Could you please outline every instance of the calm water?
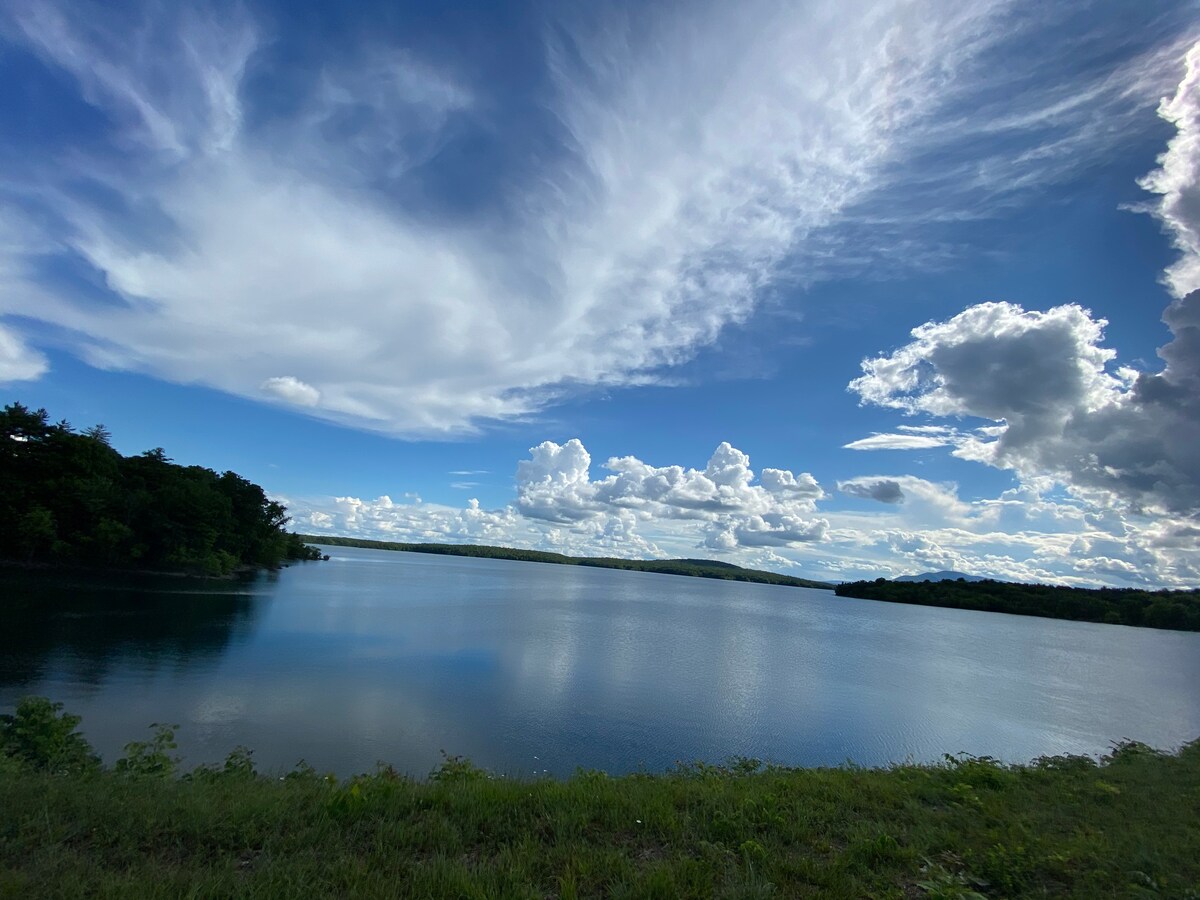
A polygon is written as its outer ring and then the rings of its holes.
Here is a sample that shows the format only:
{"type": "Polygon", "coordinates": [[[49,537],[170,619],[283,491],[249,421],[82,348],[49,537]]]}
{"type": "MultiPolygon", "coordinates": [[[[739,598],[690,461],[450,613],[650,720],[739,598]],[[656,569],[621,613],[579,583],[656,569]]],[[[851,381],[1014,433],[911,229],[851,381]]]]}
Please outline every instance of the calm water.
{"type": "Polygon", "coordinates": [[[261,769],[283,771],[302,759],[344,775],[373,769],[379,759],[418,775],[437,765],[441,748],[507,774],[568,774],[578,765],[618,772],[742,754],[791,764],[882,763],[962,751],[1016,760],[1057,753],[1102,753],[1124,736],[1171,748],[1200,734],[1200,635],[838,599],[831,592],[541,564],[330,548],[334,559],[215,589],[182,578],[97,585],[0,573],[5,602],[0,608],[0,707],[8,711],[24,693],[46,694],[82,716],[84,732],[110,762],[153,721],[179,723],[180,750],[188,764],[220,760],[237,744],[253,748],[261,769]]]}

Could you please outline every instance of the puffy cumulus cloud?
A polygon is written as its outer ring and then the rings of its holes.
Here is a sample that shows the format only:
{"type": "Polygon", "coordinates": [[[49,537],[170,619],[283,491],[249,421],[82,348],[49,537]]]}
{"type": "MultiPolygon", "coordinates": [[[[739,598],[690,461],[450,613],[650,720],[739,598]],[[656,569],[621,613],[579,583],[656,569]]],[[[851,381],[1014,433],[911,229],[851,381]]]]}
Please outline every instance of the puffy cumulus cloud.
{"type": "Polygon", "coordinates": [[[546,441],[530,450],[531,459],[519,461],[517,469],[518,505],[523,514],[533,518],[560,523],[578,522],[593,516],[600,510],[594,499],[595,490],[590,480],[590,455],[580,440],[572,439],[562,446],[550,441],[546,441]]]}
{"type": "Polygon", "coordinates": [[[262,390],[279,398],[289,403],[301,406],[316,406],[320,400],[320,392],[315,388],[301,381],[293,376],[281,376],[267,379],[261,386],[262,390]]]}
{"type": "Polygon", "coordinates": [[[958,438],[954,455],[1014,471],[1024,480],[1051,479],[1099,505],[1123,501],[1136,509],[1161,510],[1192,517],[1200,507],[1200,291],[1172,303],[1164,317],[1175,337],[1159,351],[1167,366],[1159,374],[1109,369],[1116,352],[1101,345],[1105,322],[1074,303],[1035,313],[1010,303],[981,303],[944,322],[924,324],[912,331],[913,341],[889,355],[863,361],[864,375],[849,385],[867,403],[936,416],[971,416],[994,420],[997,425],[958,438]]]}
{"type": "Polygon", "coordinates": [[[715,521],[705,532],[704,546],[714,549],[728,551],[744,547],[784,547],[821,541],[825,538],[829,523],[824,519],[815,519],[782,512],[772,512],[743,518],[727,517],[715,521]]]}
{"type": "Polygon", "coordinates": [[[925,412],[937,415],[973,415],[999,420],[1016,414],[1020,419],[1019,431],[1035,430],[1082,402],[1102,406],[1117,382],[1104,371],[1115,352],[1098,347],[1105,321],[1095,321],[1087,310],[1071,303],[1045,312],[1027,312],[1015,304],[1000,302],[974,305],[945,323],[928,323],[912,330],[914,341],[889,355],[863,361],[864,374],[848,386],[865,402],[900,409],[910,413],[925,412]]]}
{"type": "Polygon", "coordinates": [[[807,472],[797,476],[789,471],[769,468],[764,468],[760,474],[760,481],[764,489],[770,493],[783,496],[802,497],[814,500],[820,500],[825,494],[814,477],[807,472]]]}
{"type": "Polygon", "coordinates": [[[637,10],[635,24],[609,5],[566,12],[546,30],[544,93],[513,99],[445,54],[435,59],[374,29],[344,29],[374,36],[359,47],[330,39],[295,48],[240,5],[133,3],[116,9],[100,4],[13,0],[0,11],[0,40],[36,56],[96,112],[85,129],[32,151],[10,134],[0,231],[26,235],[0,249],[0,311],[49,322],[87,363],[206,385],[250,398],[280,397],[313,416],[416,437],[469,431],[491,421],[526,417],[578,384],[643,384],[749,316],[778,274],[829,277],[831,264],[862,266],[901,246],[904,259],[924,259],[919,226],[981,209],[1074,171],[1130,132],[1136,111],[1158,87],[1172,15],[1120,43],[1122,59],[1072,53],[1069,67],[1045,52],[1018,65],[994,63],[1078,12],[1029,3],[1029,16],[1013,15],[1001,0],[857,0],[795,4],[774,0],[637,10]],[[87,273],[108,295],[80,294],[42,277],[47,261],[87,273]],[[276,63],[304,52],[325,54],[286,71],[276,63]],[[469,162],[487,144],[487,167],[469,162]],[[900,203],[896,185],[912,185],[912,195],[900,203]],[[291,377],[311,392],[271,381],[291,377]]]}
{"type": "Polygon", "coordinates": [[[517,473],[517,509],[527,517],[561,524],[573,524],[619,516],[631,526],[638,521],[660,528],[669,523],[688,519],[702,524],[703,546],[724,552],[742,547],[779,547],[822,540],[827,523],[812,515],[823,492],[811,474],[766,468],[758,485],[748,455],[724,442],[717,447],[703,470],[678,466],[654,467],[634,457],[609,458],[604,467],[613,474],[594,480],[590,476],[591,459],[582,442],[574,438],[561,445],[548,441],[530,449],[530,459],[519,463],[517,473]]]}
{"type": "Polygon", "coordinates": [[[36,380],[48,370],[48,364],[44,356],[27,345],[19,335],[7,327],[0,325],[0,383],[15,381],[36,380]]]}
{"type": "Polygon", "coordinates": [[[611,474],[594,481],[590,476],[591,456],[577,438],[561,444],[548,441],[530,449],[529,458],[518,462],[516,503],[499,509],[486,510],[473,498],[463,509],[425,502],[411,495],[398,502],[386,495],[370,500],[354,497],[290,500],[283,497],[299,530],[401,541],[471,542],[549,550],[571,554],[637,557],[735,555],[742,564],[788,568],[796,562],[774,551],[823,540],[828,523],[813,515],[817,500],[825,495],[810,474],[768,468],[758,484],[748,456],[725,442],[715,450],[703,471],[679,466],[653,467],[633,457],[611,458],[604,466],[611,474]]]}

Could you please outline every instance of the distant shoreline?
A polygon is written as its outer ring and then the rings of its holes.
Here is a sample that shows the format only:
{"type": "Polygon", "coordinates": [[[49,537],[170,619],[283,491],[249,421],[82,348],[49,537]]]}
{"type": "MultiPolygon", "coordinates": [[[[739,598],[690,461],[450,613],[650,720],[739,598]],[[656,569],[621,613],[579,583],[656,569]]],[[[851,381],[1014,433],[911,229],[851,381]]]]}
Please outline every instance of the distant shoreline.
{"type": "Polygon", "coordinates": [[[75,575],[134,576],[165,577],[214,581],[230,581],[251,575],[259,571],[277,570],[280,566],[271,568],[263,567],[243,567],[226,574],[208,574],[197,572],[178,570],[123,568],[50,562],[33,561],[29,562],[9,559],[0,559],[0,570],[13,570],[22,572],[75,575]]]}
{"type": "Polygon", "coordinates": [[[44,573],[62,575],[143,576],[150,577],[162,577],[225,582],[247,578],[262,572],[278,571],[295,563],[310,560],[291,560],[272,565],[243,565],[227,573],[211,574],[197,571],[103,566],[56,562],[28,561],[0,558],[0,571],[7,570],[34,573],[44,573]]]}
{"type": "Polygon", "coordinates": [[[961,609],[1076,621],[1195,632],[1200,630],[1200,590],[1146,590],[1131,588],[1086,588],[1005,582],[987,579],[971,581],[965,579],[918,582],[879,579],[838,584],[835,589],[837,596],[932,607],[961,609]]]}
{"type": "Polygon", "coordinates": [[[480,558],[484,558],[639,571],[751,583],[771,584],[833,591],[833,584],[758,570],[748,569],[718,561],[689,559],[643,560],[602,557],[576,557],[550,552],[478,545],[390,542],[335,536],[297,534],[301,541],[312,544],[480,558]]]}

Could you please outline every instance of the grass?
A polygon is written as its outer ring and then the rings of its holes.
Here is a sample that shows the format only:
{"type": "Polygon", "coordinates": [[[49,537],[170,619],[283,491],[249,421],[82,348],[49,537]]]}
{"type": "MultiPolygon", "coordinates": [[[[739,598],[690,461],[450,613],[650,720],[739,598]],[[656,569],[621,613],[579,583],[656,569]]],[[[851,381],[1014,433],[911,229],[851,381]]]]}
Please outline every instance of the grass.
{"type": "Polygon", "coordinates": [[[616,777],[583,770],[568,780],[513,781],[492,776],[453,757],[423,781],[401,777],[388,769],[342,782],[304,767],[282,778],[255,774],[249,754],[239,749],[222,768],[164,777],[159,761],[171,743],[157,739],[136,744],[123,770],[78,769],[75,774],[50,774],[14,757],[0,757],[0,897],[425,897],[510,898],[843,897],[847,898],[1112,897],[1200,897],[1200,741],[1172,755],[1125,743],[1099,764],[1086,757],[1047,758],[1016,767],[971,757],[884,769],[787,769],[741,759],[725,766],[688,765],[663,774],[616,777]]]}

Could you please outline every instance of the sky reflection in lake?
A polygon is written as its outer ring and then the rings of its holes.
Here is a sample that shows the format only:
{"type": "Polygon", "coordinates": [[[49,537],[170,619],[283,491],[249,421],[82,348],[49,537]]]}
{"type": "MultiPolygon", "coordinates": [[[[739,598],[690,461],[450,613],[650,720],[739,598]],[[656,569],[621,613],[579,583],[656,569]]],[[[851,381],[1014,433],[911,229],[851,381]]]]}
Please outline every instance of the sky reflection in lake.
{"type": "Polygon", "coordinates": [[[501,772],[568,774],[578,765],[619,772],[743,754],[794,764],[883,763],[963,751],[1017,760],[1053,753],[1100,753],[1124,736],[1171,748],[1200,734],[1200,635],[839,599],[828,592],[586,568],[332,548],[333,560],[216,588],[183,581],[85,587],[3,575],[18,603],[0,647],[0,704],[8,708],[24,693],[46,694],[84,717],[84,730],[109,761],[153,722],[178,722],[180,749],[189,764],[220,759],[237,744],[253,748],[261,769],[288,769],[300,759],[344,775],[372,769],[378,759],[420,775],[437,765],[442,749],[501,772]]]}

